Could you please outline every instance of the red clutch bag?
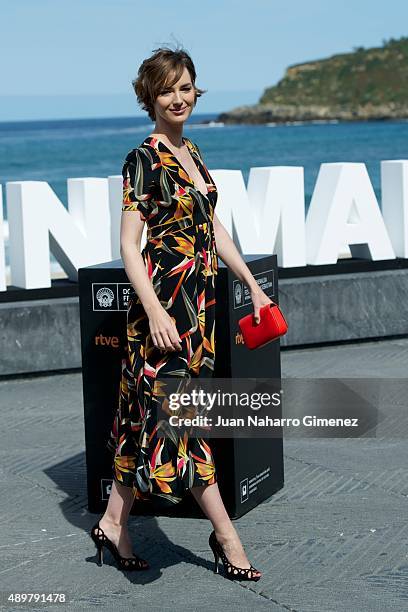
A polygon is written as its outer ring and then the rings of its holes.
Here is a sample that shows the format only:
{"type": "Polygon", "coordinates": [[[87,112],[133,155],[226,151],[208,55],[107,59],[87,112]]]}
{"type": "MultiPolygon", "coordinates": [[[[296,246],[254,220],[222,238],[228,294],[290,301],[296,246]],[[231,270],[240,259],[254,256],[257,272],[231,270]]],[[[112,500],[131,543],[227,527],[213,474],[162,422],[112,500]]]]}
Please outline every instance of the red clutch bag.
{"type": "Polygon", "coordinates": [[[254,349],[260,347],[277,338],[283,335],[287,332],[288,326],[286,321],[277,303],[272,302],[260,308],[260,321],[257,325],[255,322],[254,313],[245,316],[238,321],[239,326],[246,346],[250,349],[254,349]]]}

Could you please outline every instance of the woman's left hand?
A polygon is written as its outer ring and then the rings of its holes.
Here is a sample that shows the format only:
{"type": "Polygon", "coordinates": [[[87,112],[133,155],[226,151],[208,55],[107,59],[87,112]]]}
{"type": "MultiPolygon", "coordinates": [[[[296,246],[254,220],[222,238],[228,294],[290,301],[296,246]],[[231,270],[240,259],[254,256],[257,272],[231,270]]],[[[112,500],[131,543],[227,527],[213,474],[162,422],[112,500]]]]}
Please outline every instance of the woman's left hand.
{"type": "Polygon", "coordinates": [[[254,309],[254,317],[257,325],[260,321],[260,308],[265,305],[270,303],[274,303],[264,292],[261,288],[251,290],[251,298],[253,303],[254,309]]]}

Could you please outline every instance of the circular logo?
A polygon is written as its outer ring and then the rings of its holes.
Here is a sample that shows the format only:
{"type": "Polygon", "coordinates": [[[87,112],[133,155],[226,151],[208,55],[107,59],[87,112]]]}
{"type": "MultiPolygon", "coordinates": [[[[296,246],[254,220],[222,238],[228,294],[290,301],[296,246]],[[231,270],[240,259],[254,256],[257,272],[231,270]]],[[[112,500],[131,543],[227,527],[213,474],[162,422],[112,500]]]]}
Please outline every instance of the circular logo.
{"type": "Polygon", "coordinates": [[[238,304],[240,304],[242,300],[242,289],[240,284],[236,284],[235,289],[235,302],[238,304]]]}
{"type": "Polygon", "coordinates": [[[97,291],[96,296],[97,299],[100,307],[105,308],[110,308],[112,305],[114,298],[114,294],[112,290],[106,287],[103,287],[97,291]]]}

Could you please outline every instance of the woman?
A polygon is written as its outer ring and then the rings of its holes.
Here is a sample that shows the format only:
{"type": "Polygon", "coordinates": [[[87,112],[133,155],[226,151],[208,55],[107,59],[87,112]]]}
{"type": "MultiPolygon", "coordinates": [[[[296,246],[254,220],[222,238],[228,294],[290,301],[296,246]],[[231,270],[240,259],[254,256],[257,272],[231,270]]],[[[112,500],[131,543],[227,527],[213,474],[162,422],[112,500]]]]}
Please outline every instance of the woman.
{"type": "Polygon", "coordinates": [[[161,48],[142,63],[133,85],[139,102],[155,124],[155,129],[138,148],[128,152],[123,168],[123,199],[121,227],[121,254],[132,288],[127,317],[128,351],[123,361],[119,407],[115,416],[108,447],[114,453],[112,489],[106,511],[90,532],[97,547],[101,564],[104,544],[112,552],[120,568],[130,570],[149,569],[148,563],[134,554],[127,528],[127,521],[134,499],[155,500],[175,504],[189,490],[213,526],[209,541],[215,560],[215,572],[221,556],[228,578],[259,580],[262,574],[249,563],[237,533],[228,515],[219,492],[213,456],[210,447],[203,438],[176,435],[158,436],[162,421],[157,418],[162,391],[157,377],[179,375],[183,380],[213,375],[215,352],[215,284],[217,272],[217,255],[250,288],[255,318],[259,322],[259,309],[271,301],[258,285],[214,211],[217,199],[217,189],[204,163],[198,146],[182,135],[184,125],[203,91],[195,86],[196,74],[192,60],[185,51],[161,48]],[[147,221],[147,244],[140,253],[141,234],[147,221]]]}

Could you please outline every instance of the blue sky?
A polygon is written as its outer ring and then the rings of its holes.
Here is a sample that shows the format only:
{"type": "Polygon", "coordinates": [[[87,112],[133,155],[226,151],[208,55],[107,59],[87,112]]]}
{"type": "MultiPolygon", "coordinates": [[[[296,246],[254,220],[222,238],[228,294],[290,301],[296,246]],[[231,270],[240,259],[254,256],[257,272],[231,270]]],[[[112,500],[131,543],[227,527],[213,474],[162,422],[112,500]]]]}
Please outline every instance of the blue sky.
{"type": "Polygon", "coordinates": [[[284,2],[272,0],[205,0],[201,2],[182,0],[145,2],[141,0],[0,0],[0,121],[76,117],[93,117],[146,115],[138,106],[130,84],[142,60],[163,44],[181,44],[191,54],[197,70],[197,85],[209,91],[199,99],[195,112],[220,112],[242,104],[255,104],[265,87],[276,83],[289,65],[350,51],[357,46],[381,46],[383,39],[407,35],[408,0],[288,0],[284,2]]]}

